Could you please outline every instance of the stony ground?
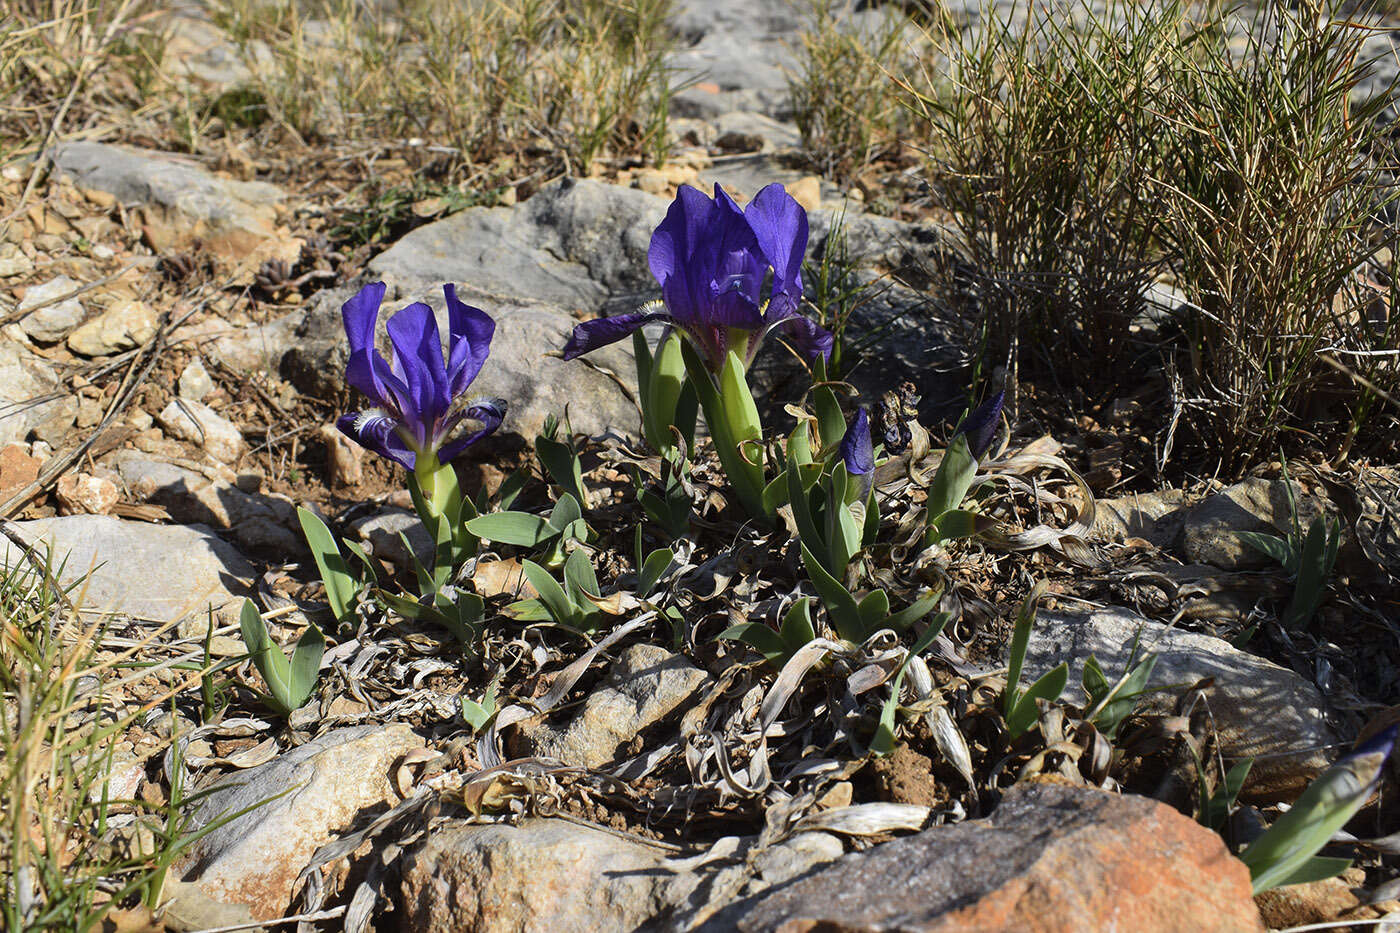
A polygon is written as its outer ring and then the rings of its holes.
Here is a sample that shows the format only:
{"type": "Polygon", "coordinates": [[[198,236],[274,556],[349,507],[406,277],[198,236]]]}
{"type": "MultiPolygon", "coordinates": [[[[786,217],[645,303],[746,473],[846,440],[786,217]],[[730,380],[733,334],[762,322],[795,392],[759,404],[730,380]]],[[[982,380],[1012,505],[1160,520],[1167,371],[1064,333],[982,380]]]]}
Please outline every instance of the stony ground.
{"type": "MultiPolygon", "coordinates": [[[[1119,398],[1091,413],[1058,413],[1031,398],[1003,457],[1054,494],[1008,507],[1024,527],[1054,528],[1031,545],[954,552],[956,623],[936,645],[926,704],[891,757],[869,760],[839,731],[810,740],[831,752],[819,769],[747,795],[771,679],[737,647],[715,648],[702,596],[745,583],[744,544],[679,581],[694,601],[694,627],[668,650],[669,629],[628,624],[591,649],[536,631],[515,632],[472,659],[428,630],[374,617],[332,639],[318,699],[283,723],[263,714],[245,686],[257,677],[242,663],[225,713],[204,721],[193,706],[159,707],[117,741],[110,774],[112,798],[159,798],[175,777],[215,791],[198,805],[196,825],[273,798],[206,836],[180,862],[163,928],[194,930],[303,914],[320,928],[445,930],[824,929],[1246,930],[1400,914],[1391,847],[1378,842],[1341,878],[1251,898],[1248,873],[1216,835],[1189,818],[1196,783],[1184,748],[1256,762],[1242,796],[1256,816],[1292,799],[1363,731],[1396,714],[1400,472],[1385,464],[1293,465],[1291,490],[1305,522],[1323,511],[1342,521],[1345,539],[1331,595],[1310,632],[1288,633],[1276,621],[1290,591],[1286,575],[1239,541],[1238,531],[1288,530],[1290,494],[1277,465],[1229,486],[1184,475],[1162,480],[1133,457],[1144,398],[1119,398]],[[1035,576],[1050,580],[1029,648],[1029,678],[1068,660],[1072,693],[1090,655],[1111,672],[1128,665],[1135,637],[1158,654],[1154,692],[1100,769],[1070,722],[1056,746],[1002,748],[978,727],[1004,666],[1009,618],[1035,576]],[[474,736],[459,706],[502,670],[521,721],[474,736]],[[1064,463],[1065,471],[1016,466],[1027,452],[1064,463]],[[1067,478],[1072,467],[1094,493],[1087,500],[1067,478]]],[[[498,321],[489,365],[474,388],[511,402],[503,432],[462,468],[468,483],[494,492],[551,414],[590,441],[587,481],[623,499],[609,452],[637,440],[630,353],[623,343],[574,364],[551,357],[578,320],[632,308],[655,295],[645,260],[647,241],[679,184],[722,185],[742,198],[778,180],[810,211],[815,255],[840,217],[861,277],[882,283],[860,323],[883,334],[850,378],[866,404],[910,380],[925,424],[940,435],[959,404],[967,337],[915,287],[948,235],[925,209],[867,212],[865,188],[838,189],[803,166],[786,94],[793,19],[781,3],[733,4],[682,14],[679,66],[706,74],[672,102],[680,147],[666,167],[556,180],[448,215],[439,203],[414,204],[414,229],[372,254],[338,251],[318,193],[283,166],[225,165],[97,140],[65,140],[52,149],[53,174],[0,244],[0,563],[19,565],[25,544],[52,544],[83,607],[113,614],[105,634],[115,649],[160,630],[153,661],[202,660],[238,657],[237,609],[254,596],[285,643],[325,610],[294,510],[307,505],[399,575],[425,542],[398,473],[341,438],[331,424],[348,406],[340,304],[365,281],[386,281],[391,306],[436,298],[444,281],[498,321]]],[[[235,83],[237,69],[192,11],[176,25],[193,81],[235,83]]],[[[774,419],[804,392],[801,369],[774,350],[756,379],[774,419]]],[[[830,702],[808,690],[776,725],[790,739],[817,717],[862,716],[834,686],[830,702]]],[[[494,598],[520,589],[518,562],[507,554],[477,587],[494,598]]],[[[1376,840],[1395,829],[1393,806],[1385,795],[1351,829],[1376,840]]],[[[171,669],[129,686],[125,702],[139,706],[181,676],[171,669]]],[[[16,163],[0,173],[4,203],[19,203],[29,169],[16,163]]],[[[628,540],[637,517],[618,506],[613,533],[628,540]]]]}

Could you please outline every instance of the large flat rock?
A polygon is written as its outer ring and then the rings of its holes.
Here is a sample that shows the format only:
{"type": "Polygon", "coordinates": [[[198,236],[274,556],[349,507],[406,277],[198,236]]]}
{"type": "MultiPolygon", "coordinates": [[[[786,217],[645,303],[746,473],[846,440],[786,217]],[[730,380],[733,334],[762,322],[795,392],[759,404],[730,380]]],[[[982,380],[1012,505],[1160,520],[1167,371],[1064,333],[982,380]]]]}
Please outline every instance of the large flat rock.
{"type": "MultiPolygon", "coordinates": [[[[128,614],[165,623],[228,605],[247,593],[256,571],[235,549],[203,525],[163,526],[98,515],[75,515],[12,523],[22,539],[32,546],[52,547],[55,566],[62,566],[61,581],[67,585],[90,573],[87,583],[71,592],[87,608],[128,614]]],[[[7,568],[26,564],[21,549],[6,539],[0,539],[0,565],[7,568]]]]}
{"type": "Polygon", "coordinates": [[[1158,655],[1151,686],[1157,691],[1141,700],[1144,708],[1168,713],[1182,693],[1204,678],[1214,679],[1206,694],[1222,754],[1231,759],[1255,757],[1244,796],[1256,801],[1291,800],[1336,757],[1340,738],[1326,720],[1326,703],[1317,688],[1293,671],[1236,648],[1220,638],[1174,628],[1147,619],[1127,609],[1111,608],[1089,611],[1039,612],[1029,644],[1023,681],[1027,683],[1065,660],[1070,666],[1068,693],[1078,691],[1085,660],[1093,654],[1109,677],[1118,678],[1127,666],[1135,638],[1141,633],[1141,647],[1158,655]]]}

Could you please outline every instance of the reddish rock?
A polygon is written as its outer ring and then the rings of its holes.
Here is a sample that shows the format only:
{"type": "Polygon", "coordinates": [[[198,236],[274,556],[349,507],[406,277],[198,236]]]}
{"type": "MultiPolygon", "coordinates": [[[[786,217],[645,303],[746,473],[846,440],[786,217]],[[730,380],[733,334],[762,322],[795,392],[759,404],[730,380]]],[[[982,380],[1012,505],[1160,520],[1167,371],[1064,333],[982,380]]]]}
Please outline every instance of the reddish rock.
{"type": "Polygon", "coordinates": [[[29,455],[23,444],[11,443],[0,448],[0,501],[5,499],[36,479],[42,465],[40,460],[29,455]]]}
{"type": "Polygon", "coordinates": [[[1171,808],[1150,799],[1053,784],[1033,784],[1014,787],[988,819],[938,827],[843,858],[822,869],[731,909],[714,921],[746,933],[857,932],[942,933],[1014,930],[1023,933],[1080,933],[1091,930],[1118,930],[1139,933],[1260,931],[1264,929],[1251,895],[1248,869],[1228,852],[1219,837],[1171,808]]]}

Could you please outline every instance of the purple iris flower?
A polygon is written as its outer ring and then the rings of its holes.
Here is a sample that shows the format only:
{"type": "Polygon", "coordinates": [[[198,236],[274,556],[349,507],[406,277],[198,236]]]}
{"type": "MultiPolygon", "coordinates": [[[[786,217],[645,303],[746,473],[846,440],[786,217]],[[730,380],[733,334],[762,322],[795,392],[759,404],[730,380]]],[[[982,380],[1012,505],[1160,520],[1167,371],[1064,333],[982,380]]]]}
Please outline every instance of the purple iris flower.
{"type": "Polygon", "coordinates": [[[420,301],[404,307],[386,322],[392,352],[387,362],[375,347],[376,322],[386,288],[382,281],[367,285],[341,307],[350,350],[346,381],[365,395],[375,407],[340,416],[336,427],[363,446],[414,470],[420,457],[432,456],[438,464],[447,463],[476,441],[498,429],[507,406],[503,399],[461,399],[487,359],[496,324],[487,314],[458,300],[453,284],[444,285],[449,321],[449,343],[446,363],[434,312],[420,301]],[[463,421],[479,422],[477,429],[453,435],[463,421]]]}
{"type": "Polygon", "coordinates": [[[797,312],[803,292],[801,266],[808,239],[807,214],[779,183],[764,187],[743,210],[716,184],[713,200],[691,186],[682,186],[663,220],[653,233],[648,254],[650,270],[662,288],[664,310],[648,310],[577,324],[561,356],[567,360],[617,341],[651,321],[667,321],[688,336],[714,373],[720,371],[731,348],[750,365],[764,337],[774,329],[782,330],[809,359],[830,357],[833,335],[797,312]]]}
{"type": "Polygon", "coordinates": [[[1004,389],[968,414],[955,433],[966,435],[970,452],[974,458],[980,459],[989,447],[995,436],[1004,402],[1005,391],[1004,389]]]}
{"type": "Polygon", "coordinates": [[[859,476],[865,476],[873,472],[875,466],[873,449],[867,412],[863,407],[858,410],[855,420],[847,430],[840,444],[840,453],[849,474],[859,476]]]}

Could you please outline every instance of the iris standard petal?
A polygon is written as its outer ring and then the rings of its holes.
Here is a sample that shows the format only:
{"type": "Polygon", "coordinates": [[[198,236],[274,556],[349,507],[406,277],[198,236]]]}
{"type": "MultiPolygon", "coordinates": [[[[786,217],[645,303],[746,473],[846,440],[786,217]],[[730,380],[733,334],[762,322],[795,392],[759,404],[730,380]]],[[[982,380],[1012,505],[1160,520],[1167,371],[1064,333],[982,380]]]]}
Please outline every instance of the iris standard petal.
{"type": "Polygon", "coordinates": [[[716,205],[710,198],[692,186],[681,185],[663,220],[653,233],[648,253],[648,265],[656,281],[664,286],[667,280],[675,276],[685,276],[691,258],[713,224],[716,205]]]}
{"type": "Polygon", "coordinates": [[[456,297],[455,285],[447,283],[444,287],[449,321],[449,356],[447,366],[450,396],[455,397],[465,390],[476,378],[489,355],[490,346],[496,326],[494,320],[482,310],[466,304],[456,297]]]}
{"type": "Polygon", "coordinates": [[[671,319],[671,315],[665,312],[638,312],[589,321],[576,325],[562,352],[563,360],[571,360],[600,347],[608,345],[622,339],[651,321],[671,319]]]}
{"type": "Polygon", "coordinates": [[[416,302],[400,310],[386,323],[397,364],[401,368],[411,396],[411,404],[402,413],[405,424],[422,445],[428,443],[439,422],[447,413],[451,400],[438,327],[432,309],[424,303],[416,302]]]}
{"type": "Polygon", "coordinates": [[[980,458],[987,450],[995,436],[1004,402],[1005,389],[972,411],[961,423],[955,434],[963,434],[967,436],[969,449],[974,458],[980,458]]]}
{"type": "Polygon", "coordinates": [[[460,437],[455,438],[442,446],[438,452],[439,462],[448,463],[470,446],[498,429],[503,421],[507,406],[506,400],[499,398],[475,400],[463,413],[463,419],[479,422],[481,427],[460,437]]]}
{"type": "Polygon", "coordinates": [[[384,413],[372,410],[344,414],[337,419],[336,426],[343,433],[367,449],[396,462],[412,470],[416,462],[416,454],[398,433],[396,420],[384,413]]]}
{"type": "Polygon", "coordinates": [[[773,183],[762,189],[754,198],[745,211],[745,216],[754,233],[760,248],[774,272],[773,293],[775,298],[780,295],[795,310],[802,293],[801,266],[808,242],[809,230],[806,212],[781,184],[773,183]]]}
{"type": "Polygon", "coordinates": [[[848,472],[853,475],[866,475],[873,472],[875,464],[868,417],[865,408],[861,407],[854,420],[847,430],[840,444],[840,454],[848,472]]]}
{"type": "Polygon", "coordinates": [[[346,370],[346,381],[379,406],[387,404],[386,389],[379,370],[387,374],[387,364],[376,366],[376,359],[383,364],[374,344],[375,331],[379,308],[386,290],[384,282],[369,283],[342,305],[342,317],[349,345],[349,359],[346,370]]]}

